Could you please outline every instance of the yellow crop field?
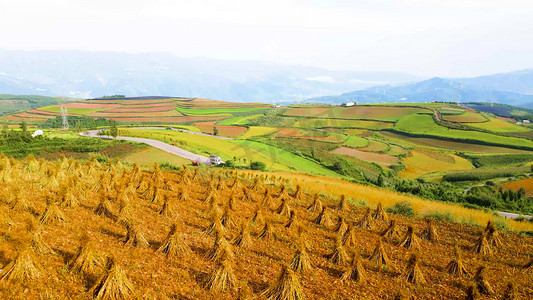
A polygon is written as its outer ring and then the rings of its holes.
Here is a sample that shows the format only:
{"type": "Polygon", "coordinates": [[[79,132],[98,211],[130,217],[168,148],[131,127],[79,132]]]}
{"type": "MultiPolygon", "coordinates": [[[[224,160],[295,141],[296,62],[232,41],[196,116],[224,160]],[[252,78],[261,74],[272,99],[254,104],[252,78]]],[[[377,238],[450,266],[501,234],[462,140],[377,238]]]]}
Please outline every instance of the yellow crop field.
{"type": "Polygon", "coordinates": [[[496,132],[527,132],[532,131],[531,129],[521,126],[515,124],[508,121],[495,118],[489,118],[488,122],[476,123],[466,123],[467,125],[472,127],[484,129],[496,132]]]}
{"type": "Polygon", "coordinates": [[[469,161],[456,155],[450,154],[446,154],[429,150],[416,149],[409,151],[409,157],[403,159],[406,169],[398,174],[400,177],[413,179],[428,173],[440,171],[461,170],[469,170],[475,168],[469,161]]]}
{"type": "Polygon", "coordinates": [[[244,133],[244,134],[240,136],[240,139],[246,139],[251,138],[257,136],[261,136],[273,133],[277,131],[278,129],[274,127],[253,126],[252,126],[244,133]]]}

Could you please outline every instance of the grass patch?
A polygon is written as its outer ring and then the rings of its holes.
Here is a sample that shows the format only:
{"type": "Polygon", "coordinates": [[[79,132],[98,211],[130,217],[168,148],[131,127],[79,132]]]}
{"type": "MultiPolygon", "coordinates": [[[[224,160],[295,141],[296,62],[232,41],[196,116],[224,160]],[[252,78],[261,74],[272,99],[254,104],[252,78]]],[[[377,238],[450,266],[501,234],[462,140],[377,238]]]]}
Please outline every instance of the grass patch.
{"type": "Polygon", "coordinates": [[[433,211],[423,215],[423,218],[435,219],[435,220],[452,222],[456,222],[456,220],[452,214],[448,212],[445,212],[433,211]]]}

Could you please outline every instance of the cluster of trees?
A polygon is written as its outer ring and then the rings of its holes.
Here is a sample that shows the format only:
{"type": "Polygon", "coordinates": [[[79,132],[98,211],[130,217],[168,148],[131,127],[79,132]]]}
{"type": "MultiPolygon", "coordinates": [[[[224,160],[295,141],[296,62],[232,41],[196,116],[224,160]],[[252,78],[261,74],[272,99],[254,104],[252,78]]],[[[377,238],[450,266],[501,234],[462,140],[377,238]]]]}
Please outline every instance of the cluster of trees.
{"type": "Polygon", "coordinates": [[[514,211],[524,213],[533,213],[533,197],[526,196],[526,191],[522,188],[516,191],[503,189],[495,186],[489,182],[487,185],[474,187],[466,191],[451,184],[445,182],[440,184],[409,180],[397,180],[390,188],[398,192],[407,193],[424,198],[456,203],[474,207],[479,207],[497,210],[514,211]]]}
{"type": "MultiPolygon", "coordinates": [[[[77,116],[67,116],[67,119],[71,128],[77,131],[88,129],[94,129],[98,127],[106,126],[110,126],[110,121],[109,121],[102,117],[95,119],[89,117],[77,116]]],[[[56,116],[58,117],[49,119],[39,126],[42,128],[62,128],[62,116],[56,116]]]]}
{"type": "Polygon", "coordinates": [[[20,131],[16,131],[13,129],[9,129],[7,124],[4,124],[0,132],[0,144],[4,144],[20,142],[30,142],[32,139],[31,134],[28,130],[27,124],[24,120],[20,124],[20,131]]]}

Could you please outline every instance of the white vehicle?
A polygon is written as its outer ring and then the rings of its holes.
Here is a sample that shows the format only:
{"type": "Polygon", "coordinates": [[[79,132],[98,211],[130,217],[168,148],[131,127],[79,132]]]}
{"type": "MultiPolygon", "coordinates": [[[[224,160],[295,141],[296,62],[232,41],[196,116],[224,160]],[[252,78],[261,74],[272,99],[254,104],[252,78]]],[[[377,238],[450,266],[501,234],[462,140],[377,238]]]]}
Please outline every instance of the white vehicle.
{"type": "Polygon", "coordinates": [[[213,165],[218,165],[224,163],[224,161],[218,156],[214,154],[211,154],[209,158],[209,160],[212,166],[213,165]]]}

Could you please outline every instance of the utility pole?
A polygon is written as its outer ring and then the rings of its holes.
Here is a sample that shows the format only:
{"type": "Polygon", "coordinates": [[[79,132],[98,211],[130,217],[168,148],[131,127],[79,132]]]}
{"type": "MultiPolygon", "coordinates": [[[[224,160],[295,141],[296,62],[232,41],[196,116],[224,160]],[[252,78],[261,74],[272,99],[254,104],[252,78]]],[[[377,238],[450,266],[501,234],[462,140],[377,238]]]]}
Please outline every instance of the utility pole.
{"type": "Polygon", "coordinates": [[[65,129],[69,129],[69,126],[67,116],[67,108],[65,107],[60,107],[60,109],[62,117],[62,128],[65,129]]]}

